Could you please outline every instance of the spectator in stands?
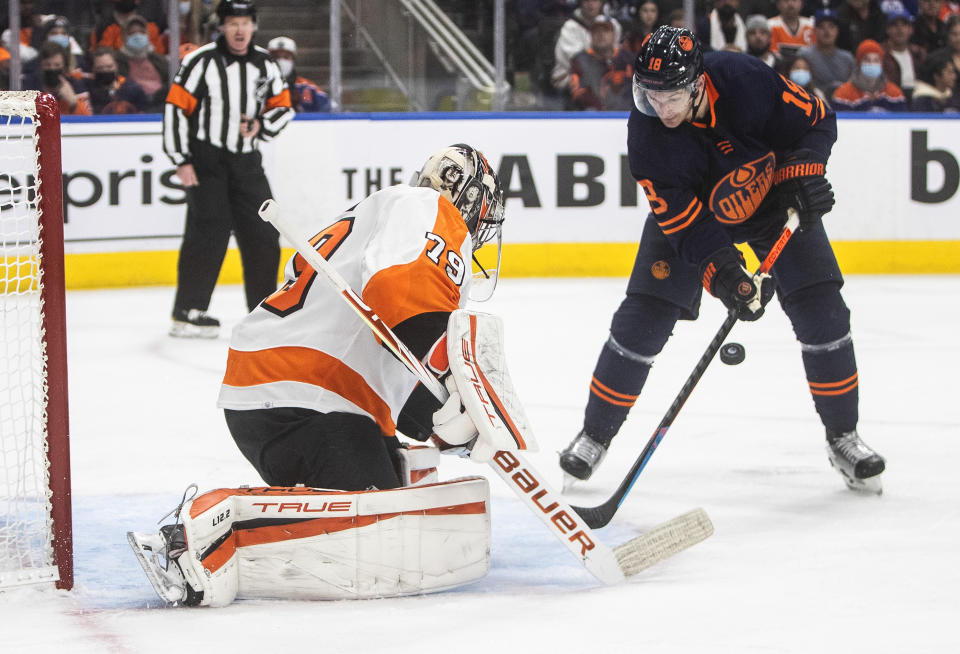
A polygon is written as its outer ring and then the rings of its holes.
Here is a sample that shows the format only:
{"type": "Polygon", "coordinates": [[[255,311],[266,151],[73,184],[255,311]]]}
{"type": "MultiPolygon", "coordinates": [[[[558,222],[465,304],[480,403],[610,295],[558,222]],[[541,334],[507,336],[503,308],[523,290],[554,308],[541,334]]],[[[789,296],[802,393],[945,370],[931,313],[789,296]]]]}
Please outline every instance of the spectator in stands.
{"type": "Polygon", "coordinates": [[[40,65],[42,76],[38,89],[52,94],[57,98],[61,115],[91,115],[92,111],[90,106],[88,93],[83,83],[68,77],[66,69],[66,62],[68,58],[68,51],[56,43],[48,41],[41,49],[41,61],[40,65]]]}
{"type": "Polygon", "coordinates": [[[810,17],[801,16],[802,0],[777,0],[776,4],[779,14],[769,19],[768,23],[770,28],[771,42],[770,46],[771,50],[785,60],[790,62],[795,57],[800,48],[811,45],[814,40],[814,20],[810,17]]]}
{"type": "MultiPolygon", "coordinates": [[[[37,51],[42,44],[42,39],[38,39],[38,29],[41,25],[43,15],[35,11],[33,0],[20,0],[19,6],[20,12],[20,28],[17,40],[23,45],[31,47],[37,51]]],[[[6,25],[9,11],[8,2],[0,3],[2,15],[2,24],[6,25]]],[[[4,46],[9,51],[10,45],[9,36],[5,36],[4,39],[8,43],[4,46]]]]}
{"type": "Polygon", "coordinates": [[[615,39],[615,31],[610,21],[597,21],[591,27],[591,47],[577,54],[571,62],[570,77],[570,90],[572,106],[577,109],[621,111],[627,111],[633,106],[632,85],[632,63],[635,58],[633,52],[624,47],[618,48],[615,39]]]}
{"type": "Polygon", "coordinates": [[[111,48],[99,47],[91,54],[93,78],[88,86],[91,106],[94,114],[118,114],[143,113],[148,105],[148,99],[142,87],[134,81],[121,76],[116,51],[111,48]]]}
{"type": "Polygon", "coordinates": [[[925,55],[924,51],[918,46],[909,42],[913,32],[913,17],[905,11],[899,11],[888,14],[887,30],[888,38],[884,46],[885,54],[883,60],[884,73],[886,78],[901,88],[908,102],[910,101],[920,67],[925,55]]]}
{"type": "Polygon", "coordinates": [[[162,113],[168,89],[169,66],[166,59],[154,51],[148,35],[149,23],[146,19],[138,15],[128,17],[123,32],[123,45],[120,51],[124,58],[120,72],[140,86],[146,95],[147,103],[144,111],[148,113],[162,113]]]}
{"type": "Polygon", "coordinates": [[[683,28],[686,27],[686,23],[684,10],[682,8],[678,8],[671,11],[668,15],[667,24],[673,27],[683,28]]]}
{"type": "Polygon", "coordinates": [[[946,22],[947,33],[947,44],[945,50],[949,51],[955,67],[960,71],[960,14],[954,14],[949,17],[946,22]]]}
{"type": "MultiPolygon", "coordinates": [[[[212,11],[212,4],[203,2],[199,0],[180,0],[179,5],[179,18],[178,22],[179,32],[179,45],[192,44],[199,46],[206,42],[202,34],[202,27],[212,11]]],[[[169,41],[170,33],[169,29],[164,31],[161,37],[165,50],[169,52],[169,41]]]]}
{"type": "MultiPolygon", "coordinates": [[[[130,18],[138,15],[137,10],[141,0],[110,0],[113,9],[108,15],[103,24],[98,25],[91,34],[90,51],[94,50],[98,47],[105,46],[120,50],[124,44],[125,29],[130,18]]],[[[155,52],[159,54],[166,54],[166,49],[160,35],[160,30],[154,21],[148,21],[141,17],[145,24],[147,37],[155,52]]]]}
{"type": "Polygon", "coordinates": [[[945,0],[941,9],[940,17],[941,21],[945,22],[948,21],[949,17],[955,15],[960,15],[960,0],[945,0]]]}
{"type": "Polygon", "coordinates": [[[880,42],[886,40],[886,17],[876,0],[847,0],[837,9],[839,31],[837,39],[837,46],[853,53],[864,39],[870,39],[880,42]]]}
{"type": "Polygon", "coordinates": [[[940,18],[941,9],[945,6],[943,0],[918,0],[918,11],[914,25],[913,35],[911,41],[922,48],[928,53],[946,46],[946,25],[940,18]]]}
{"type": "Polygon", "coordinates": [[[831,106],[830,97],[814,83],[809,62],[806,58],[799,54],[793,58],[793,61],[788,70],[787,75],[790,80],[805,90],[812,96],[819,97],[827,106],[831,106]]]}
{"type": "Polygon", "coordinates": [[[851,77],[856,67],[856,63],[853,54],[836,46],[838,34],[838,14],[829,8],[816,11],[814,32],[815,40],[813,45],[801,49],[798,54],[809,63],[813,79],[813,84],[829,96],[851,77]]]}
{"type": "Polygon", "coordinates": [[[621,24],[624,36],[622,46],[628,49],[636,55],[644,38],[653,32],[659,24],[660,10],[656,0],[639,0],[639,2],[623,4],[615,17],[621,24]]]}
{"type": "Polygon", "coordinates": [[[835,11],[839,6],[843,0],[803,0],[802,4],[801,15],[813,17],[818,10],[825,9],[831,9],[835,11]]]}
{"type": "Polygon", "coordinates": [[[917,82],[910,105],[912,111],[917,112],[942,113],[951,113],[960,112],[960,97],[954,90],[958,80],[958,73],[946,49],[930,53],[921,66],[917,82]]]}
{"type": "Polygon", "coordinates": [[[306,78],[298,76],[296,72],[296,43],[292,38],[284,36],[273,38],[268,44],[268,49],[276,61],[286,81],[291,94],[291,103],[295,112],[299,113],[308,112],[328,112],[332,109],[328,96],[317,84],[306,78]]]}
{"type": "Polygon", "coordinates": [[[0,90],[9,90],[10,88],[9,70],[10,54],[4,47],[0,46],[0,90]]]}
{"type": "Polygon", "coordinates": [[[882,46],[872,39],[865,39],[858,47],[856,53],[857,68],[849,81],[842,85],[834,92],[832,106],[837,111],[880,112],[897,112],[906,111],[907,107],[906,100],[901,90],[884,76],[882,60],[884,53],[882,46]]]}
{"type": "Polygon", "coordinates": [[[745,22],[747,45],[747,53],[759,58],[772,68],[779,71],[782,63],[780,56],[770,50],[770,30],[767,18],[761,14],[755,14],[748,17],[745,22]]]}
{"type": "Polygon", "coordinates": [[[615,42],[620,43],[622,32],[619,22],[602,14],[604,3],[600,0],[580,0],[578,8],[569,19],[564,22],[554,49],[554,66],[552,71],[551,80],[554,88],[560,91],[569,92],[569,75],[572,58],[580,52],[590,47],[591,42],[590,27],[597,21],[609,21],[613,24],[615,31],[615,42]]]}
{"type": "Polygon", "coordinates": [[[72,74],[85,66],[85,52],[72,34],[70,22],[66,17],[55,15],[44,21],[39,30],[41,48],[43,42],[52,41],[56,43],[67,50],[69,59],[67,63],[67,68],[72,74]]]}
{"type": "Polygon", "coordinates": [[[696,33],[701,42],[705,45],[707,50],[729,50],[741,52],[747,52],[745,23],[737,12],[739,5],[739,0],[713,0],[713,8],[708,15],[697,20],[696,33]]]}
{"type": "Polygon", "coordinates": [[[36,88],[39,83],[40,54],[37,49],[27,44],[23,43],[22,39],[18,41],[8,28],[4,30],[0,36],[0,47],[4,48],[9,56],[10,52],[16,47],[19,51],[21,66],[21,79],[23,83],[23,88],[36,88]]]}

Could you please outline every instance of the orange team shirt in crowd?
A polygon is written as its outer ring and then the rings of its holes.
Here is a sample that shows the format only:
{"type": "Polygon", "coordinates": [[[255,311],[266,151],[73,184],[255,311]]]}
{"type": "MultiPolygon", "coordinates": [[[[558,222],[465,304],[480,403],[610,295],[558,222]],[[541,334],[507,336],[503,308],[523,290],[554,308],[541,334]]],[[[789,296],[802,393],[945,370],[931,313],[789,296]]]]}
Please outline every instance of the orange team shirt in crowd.
{"type": "MultiPolygon", "coordinates": [[[[98,41],[96,30],[91,35],[91,52],[98,47],[104,46],[113,48],[119,51],[123,46],[123,28],[116,23],[112,23],[106,27],[98,41]]],[[[152,22],[147,22],[147,36],[156,53],[167,54],[167,49],[156,24],[152,22]]]]}
{"type": "Polygon", "coordinates": [[[782,17],[778,15],[768,20],[768,25],[770,29],[770,50],[775,53],[780,53],[780,46],[783,45],[797,49],[814,43],[814,19],[809,17],[799,17],[799,23],[796,33],[792,32],[784,23],[782,17]]]}
{"type": "Polygon", "coordinates": [[[93,115],[92,105],[89,100],[89,94],[86,92],[76,93],[77,104],[72,108],[66,104],[64,100],[58,98],[58,104],[61,115],[93,115]]]}
{"type": "MultiPolygon", "coordinates": [[[[418,381],[386,348],[327,280],[317,275],[298,253],[285,267],[285,284],[250,313],[232,332],[226,370],[218,401],[219,408],[246,410],[276,407],[301,407],[323,412],[344,412],[371,417],[386,435],[394,435],[397,416],[418,381]]],[[[466,305],[471,274],[471,239],[459,210],[432,188],[394,186],[376,192],[327,225],[319,225],[311,241],[347,282],[391,329],[411,317],[430,312],[451,312],[466,305]]]]}

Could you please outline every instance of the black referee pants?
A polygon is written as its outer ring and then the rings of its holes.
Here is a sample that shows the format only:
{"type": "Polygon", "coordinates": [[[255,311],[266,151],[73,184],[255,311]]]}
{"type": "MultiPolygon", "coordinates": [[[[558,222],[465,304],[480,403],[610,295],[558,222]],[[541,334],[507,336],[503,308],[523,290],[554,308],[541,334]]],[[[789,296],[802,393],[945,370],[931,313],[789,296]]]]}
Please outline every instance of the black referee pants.
{"type": "Polygon", "coordinates": [[[198,178],[198,185],[186,189],[187,209],[185,229],[178,262],[178,276],[174,310],[207,309],[226,253],[231,232],[235,235],[241,256],[245,293],[248,310],[252,310],[262,299],[276,290],[280,256],[279,236],[274,227],[259,217],[258,210],[263,201],[273,196],[262,167],[262,158],[259,152],[238,154],[195,141],[191,146],[194,168],[198,178]]]}

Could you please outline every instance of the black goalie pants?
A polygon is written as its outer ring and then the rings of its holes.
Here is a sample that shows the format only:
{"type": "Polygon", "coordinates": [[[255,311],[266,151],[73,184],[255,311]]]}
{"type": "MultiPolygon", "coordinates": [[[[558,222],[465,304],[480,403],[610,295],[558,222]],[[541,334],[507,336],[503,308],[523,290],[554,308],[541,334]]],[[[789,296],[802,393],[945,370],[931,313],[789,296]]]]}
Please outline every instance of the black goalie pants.
{"type": "Polygon", "coordinates": [[[241,257],[247,307],[250,311],[265,297],[276,290],[280,258],[278,234],[273,226],[259,218],[258,210],[263,201],[273,196],[263,169],[259,152],[236,154],[195,141],[192,145],[193,163],[199,184],[186,190],[187,202],[186,224],[178,262],[178,274],[174,310],[207,309],[226,253],[231,233],[235,236],[241,257]]]}
{"type": "Polygon", "coordinates": [[[395,436],[385,437],[373,420],[365,416],[340,412],[322,413],[310,409],[287,407],[278,407],[267,409],[241,410],[224,409],[227,425],[239,449],[269,486],[292,486],[303,484],[308,487],[355,491],[374,487],[383,490],[400,486],[398,473],[399,457],[396,452],[399,442],[395,436]]]}

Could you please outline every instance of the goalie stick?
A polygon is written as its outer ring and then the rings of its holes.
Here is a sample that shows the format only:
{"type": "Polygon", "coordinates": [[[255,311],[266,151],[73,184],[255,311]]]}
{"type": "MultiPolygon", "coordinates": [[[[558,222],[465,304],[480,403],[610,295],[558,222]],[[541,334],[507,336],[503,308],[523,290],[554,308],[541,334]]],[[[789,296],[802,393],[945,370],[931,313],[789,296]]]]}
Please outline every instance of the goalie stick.
{"type": "MultiPolygon", "coordinates": [[[[649,460],[676,418],[710,363],[738,320],[738,312],[731,308],[726,318],[713,338],[639,456],[618,488],[606,502],[594,507],[572,507],[591,528],[600,528],[608,524],[630,491],[649,460]]],[[[788,218],[780,235],[757,271],[756,276],[768,275],[770,270],[799,224],[799,217],[796,209],[790,208],[788,212],[788,218]]]]}
{"type": "MultiPolygon", "coordinates": [[[[615,584],[653,564],[701,541],[712,533],[713,527],[705,513],[701,510],[692,517],[682,516],[675,519],[673,526],[663,531],[654,530],[653,538],[643,534],[621,545],[616,552],[597,539],[588,525],[525,459],[519,451],[503,451],[496,453],[488,464],[548,529],[581,563],[592,575],[605,584],[615,584]],[[617,552],[624,552],[624,563],[617,552]]],[[[261,205],[259,212],[262,219],[271,223],[311,266],[329,282],[375,334],[441,403],[447,399],[448,393],[442,385],[392,332],[371,307],[367,306],[334,267],[315,250],[299,229],[282,215],[276,202],[271,199],[261,205]]]]}

